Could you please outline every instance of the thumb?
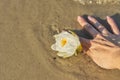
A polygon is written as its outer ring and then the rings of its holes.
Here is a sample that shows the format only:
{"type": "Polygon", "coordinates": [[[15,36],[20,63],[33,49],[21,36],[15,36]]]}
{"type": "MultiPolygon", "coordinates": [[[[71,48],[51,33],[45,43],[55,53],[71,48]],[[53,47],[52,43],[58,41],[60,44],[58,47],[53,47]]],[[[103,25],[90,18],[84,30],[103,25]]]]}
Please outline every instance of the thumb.
{"type": "Polygon", "coordinates": [[[84,52],[88,51],[91,45],[90,42],[90,40],[82,37],[80,37],[80,41],[83,48],[83,51],[86,51],[84,52]]]}

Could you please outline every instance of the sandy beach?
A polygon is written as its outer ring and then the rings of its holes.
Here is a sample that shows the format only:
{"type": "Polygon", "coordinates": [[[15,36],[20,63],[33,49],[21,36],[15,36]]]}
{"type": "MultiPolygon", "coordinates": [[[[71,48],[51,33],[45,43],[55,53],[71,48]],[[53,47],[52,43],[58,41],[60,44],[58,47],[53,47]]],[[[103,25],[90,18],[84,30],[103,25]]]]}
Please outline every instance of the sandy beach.
{"type": "Polygon", "coordinates": [[[67,29],[73,29],[71,30],[81,29],[80,25],[78,24],[76,19],[78,15],[89,15],[96,16],[105,26],[106,24],[106,16],[108,15],[113,17],[119,26],[120,26],[120,4],[112,4],[112,2],[109,2],[109,4],[91,4],[83,5],[76,1],[70,0],[0,0],[0,80],[120,80],[120,70],[116,69],[110,70],[103,69],[98,66],[84,53],[78,54],[78,56],[75,56],[65,59],[60,58],[57,56],[55,51],[51,50],[51,46],[54,42],[54,40],[53,35],[57,33],[58,30],[67,29]]]}

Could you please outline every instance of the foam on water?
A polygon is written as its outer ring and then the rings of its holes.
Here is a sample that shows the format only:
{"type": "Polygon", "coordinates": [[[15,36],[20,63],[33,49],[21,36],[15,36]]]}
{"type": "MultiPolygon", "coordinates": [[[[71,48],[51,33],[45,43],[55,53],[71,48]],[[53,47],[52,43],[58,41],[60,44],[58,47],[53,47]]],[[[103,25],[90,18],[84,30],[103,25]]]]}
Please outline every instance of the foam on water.
{"type": "Polygon", "coordinates": [[[119,4],[120,2],[120,0],[75,0],[73,1],[78,1],[80,3],[84,5],[87,4],[106,4],[111,2],[113,4],[119,4]]]}

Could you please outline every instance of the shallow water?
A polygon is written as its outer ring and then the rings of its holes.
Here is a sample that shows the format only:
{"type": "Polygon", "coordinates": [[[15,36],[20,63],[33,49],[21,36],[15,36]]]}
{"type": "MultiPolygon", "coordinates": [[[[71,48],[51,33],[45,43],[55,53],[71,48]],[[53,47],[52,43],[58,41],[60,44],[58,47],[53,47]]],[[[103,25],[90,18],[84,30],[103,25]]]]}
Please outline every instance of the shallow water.
{"type": "Polygon", "coordinates": [[[77,28],[81,29],[81,28],[77,22],[76,19],[78,15],[93,15],[97,17],[105,26],[107,24],[102,21],[105,21],[105,17],[108,15],[113,17],[117,22],[118,25],[120,25],[119,20],[120,22],[120,11],[119,4],[105,4],[99,5],[95,4],[91,5],[82,5],[79,3],[72,0],[14,0],[8,1],[6,0],[2,1],[4,0],[0,1],[0,55],[0,79],[3,80],[69,80],[119,80],[120,78],[120,70],[109,70],[103,69],[98,66],[86,55],[82,53],[67,59],[62,59],[56,56],[56,52],[52,51],[50,47],[54,42],[53,35],[57,33],[58,30],[67,29],[77,29],[77,28]]]}

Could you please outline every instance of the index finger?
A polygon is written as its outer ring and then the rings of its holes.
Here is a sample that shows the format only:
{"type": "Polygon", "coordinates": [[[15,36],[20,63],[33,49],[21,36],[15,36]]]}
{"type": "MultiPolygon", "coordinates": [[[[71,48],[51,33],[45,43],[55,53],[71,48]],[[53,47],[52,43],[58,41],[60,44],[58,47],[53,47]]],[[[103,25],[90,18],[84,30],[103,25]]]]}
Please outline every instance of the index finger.
{"type": "Polygon", "coordinates": [[[85,30],[89,32],[94,39],[97,35],[100,35],[100,33],[91,25],[82,17],[80,16],[78,16],[77,20],[82,27],[86,29],[85,30]]]}

